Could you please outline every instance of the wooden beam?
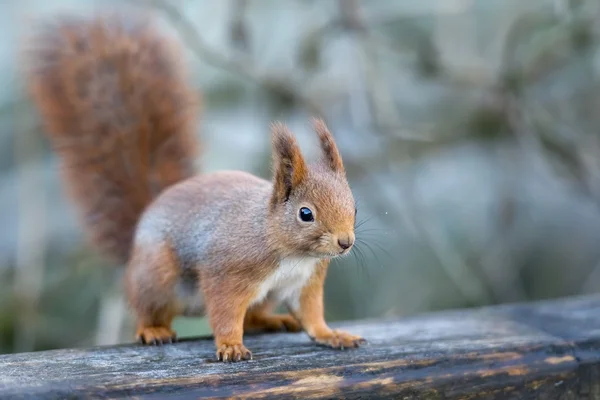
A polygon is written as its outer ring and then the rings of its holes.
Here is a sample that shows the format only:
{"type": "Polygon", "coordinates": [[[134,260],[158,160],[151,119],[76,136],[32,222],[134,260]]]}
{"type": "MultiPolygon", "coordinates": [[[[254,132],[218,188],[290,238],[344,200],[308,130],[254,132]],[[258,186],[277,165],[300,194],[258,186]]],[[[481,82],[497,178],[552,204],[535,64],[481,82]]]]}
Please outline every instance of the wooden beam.
{"type": "Polygon", "coordinates": [[[229,364],[215,362],[213,343],[209,338],[190,340],[161,347],[145,347],[138,345],[61,350],[0,356],[0,398],[22,398],[109,397],[132,396],[155,398],[174,396],[179,398],[220,397],[265,398],[307,398],[484,399],[507,398],[532,399],[600,399],[600,295],[545,302],[436,313],[399,319],[352,322],[339,325],[366,338],[371,342],[361,349],[338,351],[318,347],[302,334],[257,335],[246,337],[246,345],[255,353],[252,361],[229,364]]]}

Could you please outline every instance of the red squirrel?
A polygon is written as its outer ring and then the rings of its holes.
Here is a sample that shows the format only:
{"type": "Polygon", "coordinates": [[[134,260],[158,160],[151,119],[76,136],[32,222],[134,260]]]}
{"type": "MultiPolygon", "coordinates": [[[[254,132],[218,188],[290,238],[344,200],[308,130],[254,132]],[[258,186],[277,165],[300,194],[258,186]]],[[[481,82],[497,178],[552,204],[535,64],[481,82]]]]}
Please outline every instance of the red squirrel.
{"type": "Polygon", "coordinates": [[[349,253],[355,241],[356,206],[334,138],[323,121],[315,118],[312,124],[320,143],[321,157],[316,163],[306,163],[295,137],[282,122],[271,124],[273,171],[272,182],[241,171],[224,171],[207,174],[195,172],[194,163],[199,146],[195,131],[202,99],[188,80],[179,43],[160,31],[150,18],[117,13],[91,16],[65,16],[42,25],[31,38],[27,75],[28,89],[51,143],[61,161],[64,183],[93,245],[105,254],[125,265],[125,293],[137,323],[136,337],[141,343],[158,345],[176,340],[171,321],[177,316],[207,316],[214,335],[218,361],[237,361],[253,357],[243,343],[243,332],[249,330],[305,332],[319,344],[341,349],[357,347],[366,342],[362,337],[329,328],[324,318],[323,291],[329,260],[349,253]],[[283,302],[290,314],[272,314],[273,308],[283,302]]]}

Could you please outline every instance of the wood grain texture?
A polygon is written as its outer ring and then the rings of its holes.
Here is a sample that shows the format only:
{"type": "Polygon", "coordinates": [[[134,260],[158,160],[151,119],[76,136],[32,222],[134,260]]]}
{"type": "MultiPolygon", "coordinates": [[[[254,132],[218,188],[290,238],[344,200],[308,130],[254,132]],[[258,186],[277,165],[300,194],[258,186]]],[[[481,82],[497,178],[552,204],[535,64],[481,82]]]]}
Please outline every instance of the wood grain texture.
{"type": "Polygon", "coordinates": [[[254,353],[254,360],[232,364],[214,362],[214,348],[211,338],[189,340],[162,347],[144,347],[137,345],[63,350],[0,356],[0,398],[110,398],[128,396],[151,398],[332,398],[459,399],[600,399],[600,295],[538,303],[436,313],[400,319],[353,322],[339,325],[368,339],[370,343],[361,349],[338,351],[318,347],[303,334],[250,335],[244,342],[254,353]]]}

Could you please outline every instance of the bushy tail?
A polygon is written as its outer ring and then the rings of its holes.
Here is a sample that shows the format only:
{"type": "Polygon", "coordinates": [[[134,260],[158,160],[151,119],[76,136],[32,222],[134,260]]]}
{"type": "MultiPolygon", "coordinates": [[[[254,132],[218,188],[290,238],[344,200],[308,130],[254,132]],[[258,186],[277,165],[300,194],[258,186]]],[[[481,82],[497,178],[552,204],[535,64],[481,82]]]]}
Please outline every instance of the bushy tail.
{"type": "Polygon", "coordinates": [[[71,198],[77,206],[92,243],[101,251],[121,262],[127,261],[136,224],[142,212],[161,190],[192,175],[198,146],[195,134],[200,98],[187,81],[186,72],[182,65],[179,44],[162,34],[149,18],[122,14],[105,14],[88,18],[76,16],[60,18],[44,25],[33,35],[27,49],[27,82],[32,99],[41,116],[45,131],[62,162],[64,182],[71,198]]]}

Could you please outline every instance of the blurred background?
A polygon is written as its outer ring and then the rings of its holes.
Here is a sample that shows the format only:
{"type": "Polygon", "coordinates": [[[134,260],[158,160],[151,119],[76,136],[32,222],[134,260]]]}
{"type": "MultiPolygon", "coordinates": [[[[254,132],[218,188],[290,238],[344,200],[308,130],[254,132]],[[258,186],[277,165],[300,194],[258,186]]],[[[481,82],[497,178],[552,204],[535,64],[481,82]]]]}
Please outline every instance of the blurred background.
{"type": "MultiPolygon", "coordinates": [[[[130,0],[125,3],[151,10],[185,44],[195,83],[205,100],[198,133],[204,140],[204,153],[198,164],[202,170],[241,169],[270,177],[269,121],[284,119],[297,135],[309,159],[319,153],[307,119],[316,113],[325,116],[342,152],[349,179],[359,202],[360,242],[352,256],[331,265],[326,287],[326,306],[328,320],[401,316],[437,310],[595,293],[600,287],[600,7],[597,0],[173,0],[130,0]]],[[[24,94],[19,49],[24,32],[37,20],[63,12],[91,12],[99,6],[124,1],[20,0],[0,3],[0,233],[0,353],[117,343],[132,340],[131,320],[121,294],[120,267],[108,264],[87,245],[59,181],[57,161],[42,134],[38,117],[24,94]]],[[[209,333],[205,319],[177,320],[175,326],[181,337],[209,333]]]]}

